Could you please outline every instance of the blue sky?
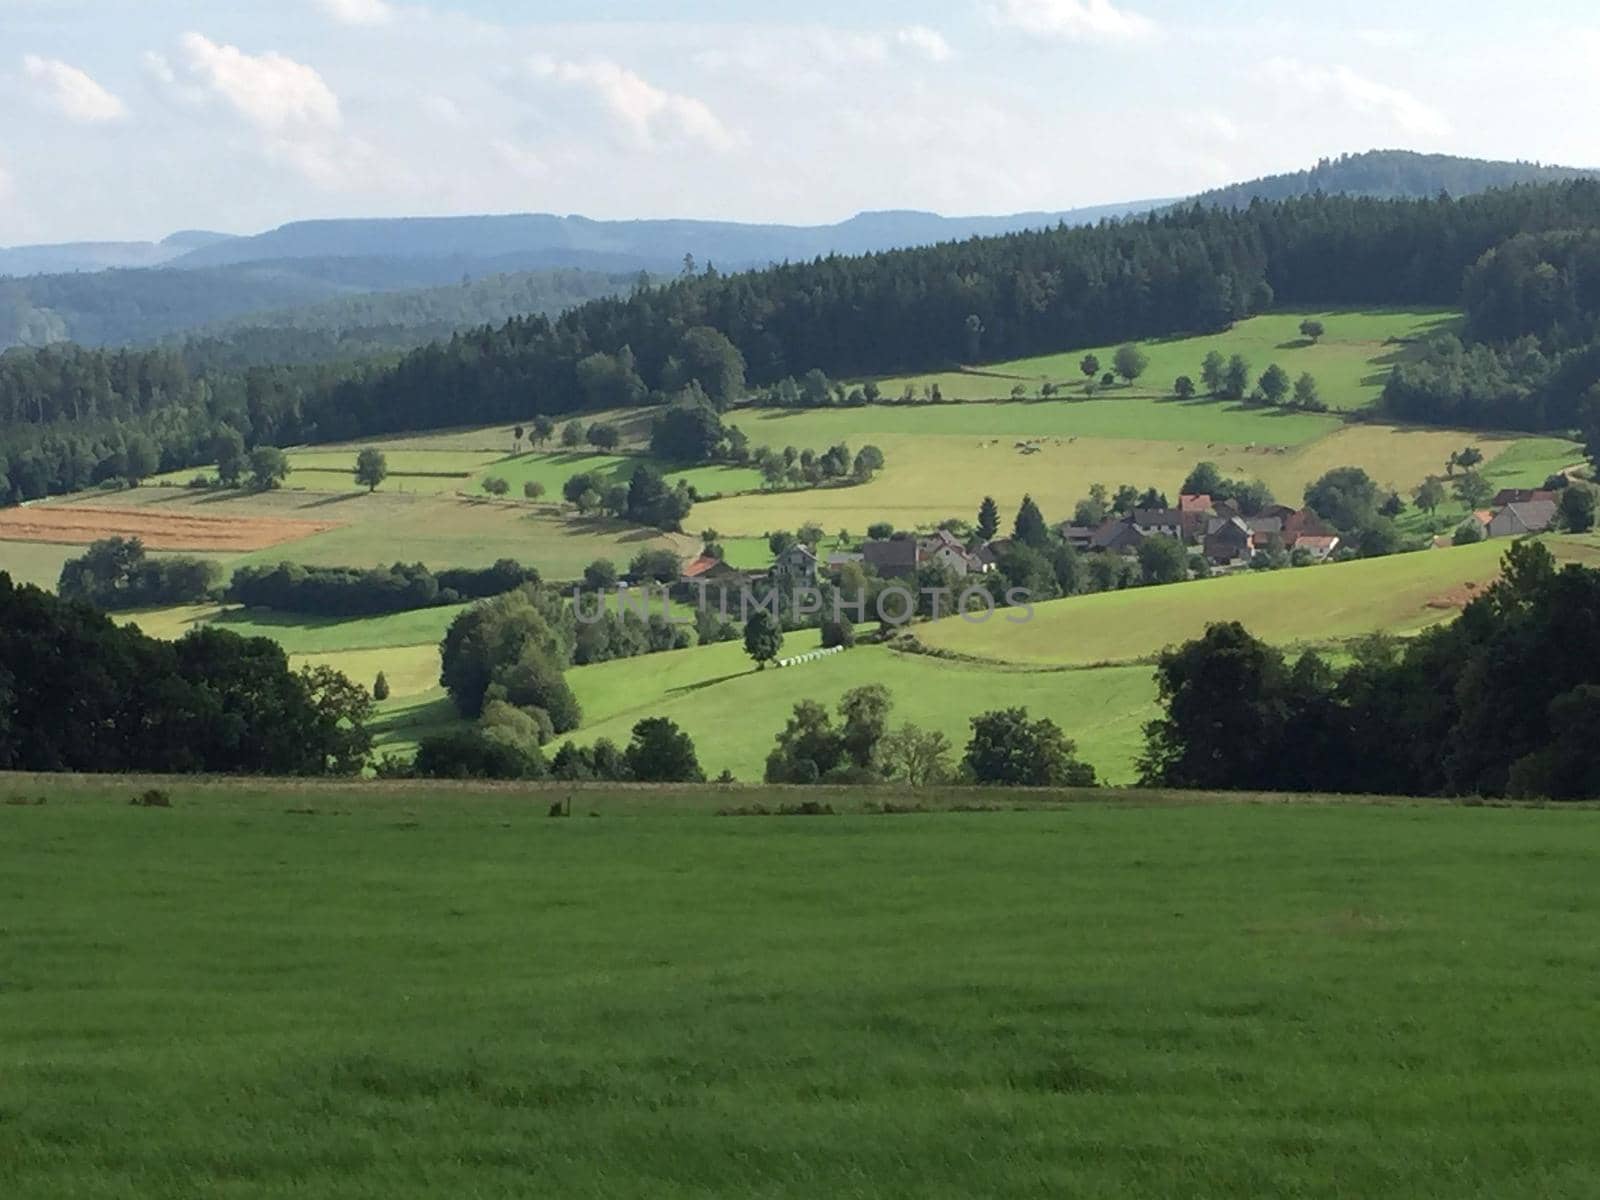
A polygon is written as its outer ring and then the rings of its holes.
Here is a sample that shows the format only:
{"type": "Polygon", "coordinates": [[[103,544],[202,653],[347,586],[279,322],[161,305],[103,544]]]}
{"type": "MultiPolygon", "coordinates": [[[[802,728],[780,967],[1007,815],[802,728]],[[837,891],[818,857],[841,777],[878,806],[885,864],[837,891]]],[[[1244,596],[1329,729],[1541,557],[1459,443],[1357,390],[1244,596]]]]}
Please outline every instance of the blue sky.
{"type": "Polygon", "coordinates": [[[1232,0],[945,0],[768,4],[745,0],[585,0],[79,0],[0,0],[0,244],[92,238],[151,238],[185,227],[252,232],[297,218],[553,210],[601,217],[686,216],[805,222],[833,221],[867,208],[919,208],[957,214],[1052,209],[1189,192],[1379,145],[1600,166],[1592,119],[1600,105],[1600,11],[1568,0],[1515,7],[1472,0],[1296,6],[1232,0]]]}

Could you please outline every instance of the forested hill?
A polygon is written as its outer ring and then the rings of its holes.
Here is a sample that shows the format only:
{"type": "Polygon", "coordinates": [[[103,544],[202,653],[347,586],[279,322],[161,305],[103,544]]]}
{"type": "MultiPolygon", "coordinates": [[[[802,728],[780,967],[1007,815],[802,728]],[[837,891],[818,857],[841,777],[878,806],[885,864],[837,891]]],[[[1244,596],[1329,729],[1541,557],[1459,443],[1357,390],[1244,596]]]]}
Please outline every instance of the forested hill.
{"type": "Polygon", "coordinates": [[[332,258],[197,269],[118,270],[0,279],[0,349],[70,341],[89,346],[153,343],[187,337],[230,337],[247,328],[310,330],[329,337],[308,339],[308,347],[330,339],[344,343],[355,354],[368,339],[378,348],[408,348],[477,324],[496,323],[517,314],[554,313],[573,304],[628,289],[638,273],[547,269],[485,273],[484,262],[453,258],[425,260],[332,258]]]}
{"type": "Polygon", "coordinates": [[[575,309],[555,321],[519,320],[416,351],[393,368],[279,414],[274,424],[309,436],[346,437],[369,431],[425,427],[445,421],[513,419],[532,403],[549,412],[670,393],[695,382],[715,400],[728,398],[731,378],[762,385],[815,368],[835,377],[917,371],[1168,334],[1214,330],[1274,304],[1459,304],[1464,274],[1485,253],[1518,234],[1600,226],[1600,182],[1580,182],[1497,191],[1461,200],[1386,201],[1319,196],[1231,211],[1197,205],[1137,221],[1027,233],[854,258],[832,258],[738,275],[707,274],[575,309]]]}
{"type": "Polygon", "coordinates": [[[1382,199],[1429,198],[1443,195],[1462,197],[1495,189],[1599,177],[1600,170],[1519,162],[1485,160],[1399,150],[1376,150],[1321,160],[1308,170],[1271,176],[1202,193],[1194,199],[1203,204],[1242,209],[1255,200],[1276,201],[1317,194],[1358,196],[1382,199]]]}

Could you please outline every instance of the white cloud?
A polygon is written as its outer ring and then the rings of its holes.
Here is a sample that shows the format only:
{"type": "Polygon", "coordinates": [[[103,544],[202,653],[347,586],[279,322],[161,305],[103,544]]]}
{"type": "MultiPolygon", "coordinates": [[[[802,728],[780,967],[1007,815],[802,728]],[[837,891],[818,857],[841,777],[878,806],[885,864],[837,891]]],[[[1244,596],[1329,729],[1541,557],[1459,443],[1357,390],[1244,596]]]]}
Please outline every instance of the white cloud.
{"type": "Polygon", "coordinates": [[[366,188],[385,190],[404,185],[407,179],[366,140],[346,133],[339,97],[314,68],[273,51],[254,55],[191,31],[180,39],[181,56],[176,64],[154,52],[145,56],[146,70],[180,100],[191,105],[221,104],[260,136],[259,149],[270,161],[282,164],[320,188],[331,190],[366,188]]]}
{"type": "Polygon", "coordinates": [[[1223,113],[1213,110],[1191,110],[1181,113],[1179,120],[1181,125],[1185,130],[1204,137],[1227,142],[1237,142],[1242,135],[1239,125],[1223,113]]]}
{"type": "Polygon", "coordinates": [[[357,26],[376,26],[386,24],[393,20],[396,10],[385,0],[315,0],[318,6],[332,19],[342,24],[357,26]]]}
{"type": "Polygon", "coordinates": [[[896,42],[902,47],[919,54],[932,62],[939,63],[949,61],[954,55],[952,48],[942,34],[926,26],[912,25],[898,31],[895,35],[896,42]]]}
{"type": "Polygon", "coordinates": [[[201,34],[190,32],[180,39],[189,73],[251,123],[271,133],[298,128],[337,128],[341,122],[339,99],[315,69],[273,52],[252,56],[233,46],[214,43],[201,34]]]}
{"type": "Polygon", "coordinates": [[[548,168],[545,162],[535,153],[508,140],[496,138],[491,144],[491,148],[499,161],[512,173],[526,179],[535,180],[548,176],[548,168]]]}
{"type": "Polygon", "coordinates": [[[459,105],[453,99],[438,93],[430,93],[422,98],[420,104],[423,112],[432,120],[442,125],[451,126],[459,126],[465,123],[465,117],[459,105]]]}
{"type": "Polygon", "coordinates": [[[45,98],[72,121],[88,124],[111,122],[123,119],[129,114],[124,102],[83,71],[59,60],[43,58],[30,54],[23,57],[23,72],[28,79],[40,85],[45,98]]]}
{"type": "Polygon", "coordinates": [[[1112,41],[1142,39],[1156,31],[1155,22],[1141,14],[1116,7],[1110,0],[996,0],[988,6],[991,19],[999,25],[1035,35],[1057,37],[1075,41],[1112,41]]]}
{"type": "Polygon", "coordinates": [[[1451,133],[1450,121],[1443,114],[1403,89],[1368,78],[1343,65],[1328,67],[1288,58],[1272,58],[1266,65],[1266,77],[1281,87],[1297,89],[1303,95],[1336,100],[1358,113],[1386,119],[1408,135],[1440,137],[1451,133]]]}
{"type": "Polygon", "coordinates": [[[654,149],[681,142],[698,143],[720,152],[737,146],[739,140],[706,103],[696,98],[664,90],[616,62],[596,57],[582,62],[557,60],[541,56],[530,60],[529,68],[536,78],[585,92],[597,100],[616,126],[639,148],[654,149]]]}

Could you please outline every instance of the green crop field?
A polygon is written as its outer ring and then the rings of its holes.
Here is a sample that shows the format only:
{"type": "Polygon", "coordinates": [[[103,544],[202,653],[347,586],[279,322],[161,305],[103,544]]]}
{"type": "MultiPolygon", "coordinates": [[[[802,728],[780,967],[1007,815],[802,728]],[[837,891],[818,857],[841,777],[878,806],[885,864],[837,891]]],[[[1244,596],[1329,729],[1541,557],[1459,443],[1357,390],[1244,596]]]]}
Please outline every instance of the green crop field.
{"type": "MultiPolygon", "coordinates": [[[[1393,365],[1417,353],[1428,338],[1456,330],[1461,320],[1455,311],[1363,310],[1277,312],[1248,319],[1221,334],[1162,338],[1138,343],[1150,359],[1146,373],[1129,388],[1119,382],[1111,393],[1168,396],[1178,375],[1188,374],[1199,386],[1202,362],[1209,351],[1243,355],[1251,367],[1253,379],[1275,362],[1294,378],[1307,371],[1317,379],[1322,399],[1337,411],[1364,408],[1378,397],[1393,365]],[[1327,332],[1316,345],[1304,338],[1297,327],[1309,316],[1323,321],[1327,332]]],[[[976,400],[1006,397],[1019,382],[1036,395],[1038,386],[1048,381],[1081,393],[1085,378],[1078,364],[1090,352],[1100,360],[1102,372],[1110,371],[1116,346],[1103,346],[986,365],[971,370],[879,379],[884,396],[897,398],[909,384],[918,392],[936,382],[947,399],[976,400]]]]}
{"type": "Polygon", "coordinates": [[[1595,811],[1344,804],[1196,804],[1017,797],[1035,811],[863,815],[870,794],[817,791],[841,816],[718,819],[712,807],[774,802],[783,793],[170,783],[172,809],[129,808],[142,781],[4,777],[0,793],[48,803],[0,807],[0,836],[8,851],[5,937],[0,942],[0,1192],[12,1197],[659,1197],[990,1196],[1569,1197],[1599,1193],[1600,1028],[1593,993],[1600,915],[1591,898],[1600,830],[1595,811]],[[548,820],[547,803],[571,794],[574,819],[548,820]]]}

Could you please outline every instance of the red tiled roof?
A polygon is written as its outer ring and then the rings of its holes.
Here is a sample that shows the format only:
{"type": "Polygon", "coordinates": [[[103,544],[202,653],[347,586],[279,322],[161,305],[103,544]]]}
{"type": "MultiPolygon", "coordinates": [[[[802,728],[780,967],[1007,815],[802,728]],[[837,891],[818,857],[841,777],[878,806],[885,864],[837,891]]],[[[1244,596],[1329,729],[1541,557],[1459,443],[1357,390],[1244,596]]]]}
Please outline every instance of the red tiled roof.
{"type": "Polygon", "coordinates": [[[683,567],[682,577],[686,579],[696,578],[715,568],[722,560],[710,555],[701,555],[683,567]]]}

